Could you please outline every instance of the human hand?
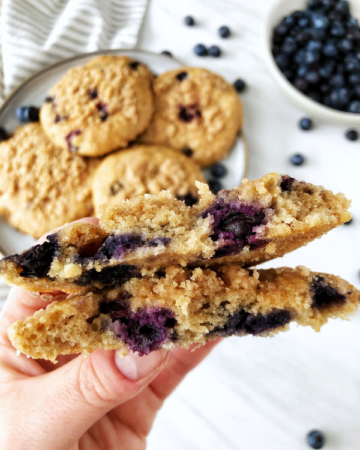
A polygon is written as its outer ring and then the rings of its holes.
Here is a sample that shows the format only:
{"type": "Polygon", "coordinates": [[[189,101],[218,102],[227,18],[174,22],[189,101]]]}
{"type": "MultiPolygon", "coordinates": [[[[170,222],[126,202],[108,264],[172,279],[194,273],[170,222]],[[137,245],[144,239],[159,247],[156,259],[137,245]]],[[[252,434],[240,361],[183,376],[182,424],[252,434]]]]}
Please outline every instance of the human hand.
{"type": "MultiPolygon", "coordinates": [[[[151,428],[157,412],[165,400],[188,373],[202,361],[218,341],[210,342],[193,352],[178,348],[171,351],[161,350],[142,357],[134,354],[121,358],[113,351],[99,350],[85,358],[81,355],[59,356],[57,366],[45,360],[28,359],[24,354],[17,356],[15,348],[10,343],[7,332],[8,327],[17,320],[22,320],[61,297],[56,293],[36,296],[17,287],[11,290],[5,306],[0,316],[0,449],[5,450],[101,450],[140,450],[146,448],[146,438],[151,428]]],[[[90,219],[89,222],[95,223],[96,219],[90,219]]]]}

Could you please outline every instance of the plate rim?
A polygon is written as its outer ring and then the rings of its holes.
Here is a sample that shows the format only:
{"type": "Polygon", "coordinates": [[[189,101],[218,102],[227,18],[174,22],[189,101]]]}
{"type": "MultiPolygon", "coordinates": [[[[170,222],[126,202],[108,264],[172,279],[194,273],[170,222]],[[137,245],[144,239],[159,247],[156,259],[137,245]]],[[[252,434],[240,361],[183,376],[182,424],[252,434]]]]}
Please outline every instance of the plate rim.
{"type": "MultiPolygon", "coordinates": [[[[9,94],[5,97],[0,109],[0,115],[4,113],[9,104],[13,101],[13,98],[31,82],[38,77],[51,70],[61,66],[69,62],[75,61],[83,57],[100,55],[103,54],[112,54],[120,51],[123,52],[128,52],[143,53],[154,56],[168,58],[173,60],[181,65],[187,67],[184,63],[175,57],[171,56],[172,57],[149,51],[135,48],[119,48],[115,49],[107,49],[97,50],[93,52],[87,52],[72,56],[68,58],[62,59],[43,68],[33,73],[28,77],[9,94]]],[[[240,138],[243,140],[244,154],[244,167],[242,175],[241,173],[240,184],[242,179],[248,177],[250,159],[248,143],[243,131],[242,129],[240,138]]],[[[0,258],[8,256],[10,253],[5,251],[0,242],[0,258]]]]}

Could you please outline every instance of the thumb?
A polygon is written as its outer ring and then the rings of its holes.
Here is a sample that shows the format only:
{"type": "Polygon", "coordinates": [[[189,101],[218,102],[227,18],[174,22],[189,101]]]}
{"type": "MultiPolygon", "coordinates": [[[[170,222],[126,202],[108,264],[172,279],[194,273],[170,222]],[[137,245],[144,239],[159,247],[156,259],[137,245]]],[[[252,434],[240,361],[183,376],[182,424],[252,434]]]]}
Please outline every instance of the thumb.
{"type": "Polygon", "coordinates": [[[33,438],[31,447],[37,450],[44,449],[56,449],[71,448],[88,429],[107,412],[130,399],[137,394],[151,381],[156,377],[166,364],[168,355],[167,351],[161,350],[142,357],[134,354],[121,358],[113,351],[98,350],[85,359],[81,355],[60,368],[46,374],[26,380],[33,386],[26,386],[26,391],[31,393],[31,397],[35,399],[34,403],[34,411],[27,411],[26,423],[30,427],[27,431],[33,438]],[[39,423],[46,432],[33,437],[32,430],[39,430],[39,423]]]}

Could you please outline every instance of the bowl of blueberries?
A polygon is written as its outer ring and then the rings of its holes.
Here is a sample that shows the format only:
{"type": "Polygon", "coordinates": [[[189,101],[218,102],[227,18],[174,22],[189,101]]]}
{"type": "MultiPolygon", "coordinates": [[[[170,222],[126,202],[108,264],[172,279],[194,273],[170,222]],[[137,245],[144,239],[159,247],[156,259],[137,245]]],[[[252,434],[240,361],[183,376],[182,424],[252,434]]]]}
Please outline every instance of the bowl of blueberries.
{"type": "Polygon", "coordinates": [[[358,18],[360,18],[360,0],[347,1],[343,0],[277,0],[267,17],[264,34],[265,56],[267,65],[273,77],[281,89],[292,102],[305,112],[324,120],[345,124],[360,124],[360,28],[358,18]]]}

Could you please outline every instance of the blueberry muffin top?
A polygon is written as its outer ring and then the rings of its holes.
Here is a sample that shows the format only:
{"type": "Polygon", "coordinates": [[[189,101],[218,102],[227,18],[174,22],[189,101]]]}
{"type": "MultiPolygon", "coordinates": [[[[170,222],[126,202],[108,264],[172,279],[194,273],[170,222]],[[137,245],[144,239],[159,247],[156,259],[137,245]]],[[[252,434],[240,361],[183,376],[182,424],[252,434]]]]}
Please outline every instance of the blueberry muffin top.
{"type": "Polygon", "coordinates": [[[195,185],[195,181],[205,182],[200,167],[188,157],[174,150],[159,146],[138,145],[127,150],[119,151],[106,157],[102,162],[94,178],[93,185],[93,196],[96,212],[101,204],[116,205],[122,201],[137,197],[144,194],[156,194],[163,190],[168,190],[177,198],[184,201],[190,207],[198,201],[198,190],[195,185]]]}
{"type": "Polygon", "coordinates": [[[25,233],[38,237],[49,231],[66,223],[92,214],[93,209],[92,205],[91,184],[93,173],[98,164],[98,159],[85,159],[60,148],[56,148],[48,138],[38,123],[33,123],[17,129],[12,137],[0,144],[0,212],[12,225],[25,233]]]}
{"type": "Polygon", "coordinates": [[[104,55],[91,60],[87,65],[69,70],[58,83],[49,93],[40,113],[40,119],[46,133],[55,144],[74,153],[86,156],[98,156],[106,154],[117,148],[125,147],[147,128],[153,113],[153,95],[151,85],[153,76],[146,66],[125,56],[116,56],[104,55]]]}
{"type": "Polygon", "coordinates": [[[192,155],[193,159],[202,166],[210,165],[226,156],[235,142],[238,133],[242,126],[243,120],[242,105],[234,87],[229,84],[221,77],[205,69],[197,68],[183,68],[164,73],[154,81],[155,105],[155,111],[153,119],[149,127],[141,137],[142,142],[152,144],[167,145],[192,155]]]}

